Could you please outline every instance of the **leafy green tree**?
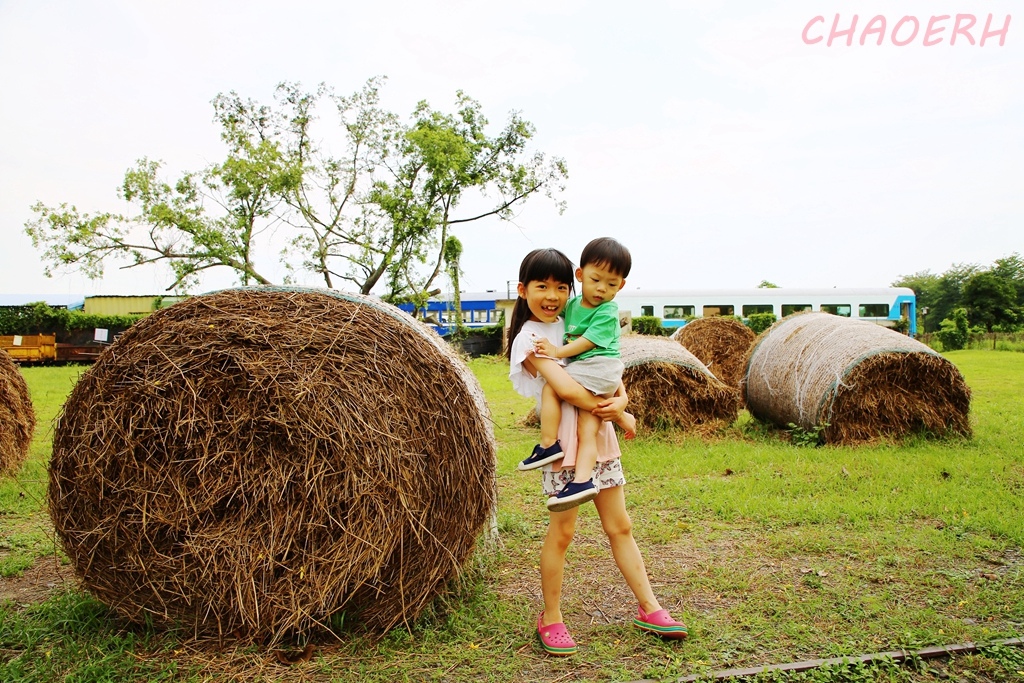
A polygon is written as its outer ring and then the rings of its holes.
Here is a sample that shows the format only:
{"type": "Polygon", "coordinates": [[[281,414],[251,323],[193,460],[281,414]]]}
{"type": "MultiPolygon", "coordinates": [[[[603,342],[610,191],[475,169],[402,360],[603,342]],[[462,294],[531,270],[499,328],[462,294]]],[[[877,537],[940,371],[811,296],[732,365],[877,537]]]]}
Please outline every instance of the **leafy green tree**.
{"type": "MultiPolygon", "coordinates": [[[[85,214],[64,203],[53,209],[37,202],[32,208],[38,217],[26,223],[26,231],[35,247],[42,249],[48,277],[56,267],[76,267],[90,278],[102,278],[105,263],[111,259],[128,261],[126,269],[162,261],[170,265],[175,278],[168,289],[186,289],[195,283],[200,272],[216,267],[228,267],[238,273],[240,284],[271,283],[257,270],[253,259],[255,240],[282,201],[281,196],[295,186],[299,179],[298,169],[289,165],[276,142],[264,137],[255,139],[243,133],[243,123],[215,102],[215,118],[222,126],[221,138],[229,150],[224,161],[197,172],[186,172],[173,184],[160,179],[160,163],[143,158],[127,171],[117,194],[136,210],[130,216],[110,213],[85,214]]],[[[266,113],[257,112],[245,125],[266,129],[266,113]]]]}
{"type": "Polygon", "coordinates": [[[757,286],[757,288],[779,288],[779,285],[773,283],[767,280],[762,280],[757,286]]]}
{"type": "Polygon", "coordinates": [[[456,326],[454,334],[457,339],[462,339],[466,332],[464,323],[461,313],[461,302],[460,279],[461,274],[460,261],[463,249],[461,242],[455,236],[449,236],[446,240],[443,253],[445,268],[453,289],[453,296],[452,303],[456,326]]]}
{"type": "Polygon", "coordinates": [[[938,330],[942,321],[950,317],[954,308],[963,305],[963,286],[970,277],[981,269],[976,265],[970,264],[956,264],[941,275],[935,275],[928,271],[922,271],[909,276],[903,276],[894,282],[891,286],[904,286],[913,289],[917,297],[917,305],[920,310],[928,310],[927,314],[920,314],[925,332],[933,332],[938,330]]]}
{"type": "Polygon", "coordinates": [[[984,271],[976,274],[969,279],[964,287],[964,302],[967,308],[969,323],[983,327],[991,334],[996,326],[1011,330],[1020,322],[1021,310],[1016,301],[1016,291],[1010,280],[1003,278],[991,271],[984,271]]]}
{"type": "Polygon", "coordinates": [[[455,227],[491,216],[506,220],[531,196],[542,192],[564,208],[558,197],[568,176],[564,161],[526,150],[535,128],[513,111],[505,127],[492,137],[480,104],[459,91],[454,115],[441,112],[420,101],[408,123],[379,105],[379,89],[384,79],[375,78],[351,96],[337,96],[324,85],[309,93],[296,84],[280,84],[274,105],[264,105],[233,92],[219,95],[213,101],[215,116],[228,151],[224,161],[170,183],[159,178],[160,164],[144,159],[127,172],[120,194],[136,211],[126,216],[111,213],[83,214],[63,203],[53,209],[38,203],[25,230],[43,252],[47,274],[60,267],[77,268],[90,277],[101,277],[107,260],[127,260],[127,268],[164,261],[172,267],[175,277],[171,288],[187,289],[205,269],[224,266],[237,272],[240,283],[270,284],[258,238],[271,228],[285,232],[288,245],[281,257],[293,282],[298,271],[315,272],[329,288],[345,282],[364,293],[378,291],[391,300],[425,300],[446,268],[445,249],[455,227]],[[338,114],[340,153],[332,154],[319,140],[326,139],[315,127],[318,106],[327,103],[338,114]],[[464,199],[474,190],[484,199],[473,212],[460,213],[464,199]]]}
{"type": "Polygon", "coordinates": [[[969,339],[969,327],[967,310],[957,307],[951,313],[951,317],[943,320],[936,334],[942,344],[943,352],[964,349],[969,339]]]}
{"type": "Polygon", "coordinates": [[[1013,287],[1016,293],[1016,302],[1018,306],[1024,307],[1024,260],[1015,252],[1009,256],[995,261],[991,271],[996,276],[1009,282],[1013,287]]]}

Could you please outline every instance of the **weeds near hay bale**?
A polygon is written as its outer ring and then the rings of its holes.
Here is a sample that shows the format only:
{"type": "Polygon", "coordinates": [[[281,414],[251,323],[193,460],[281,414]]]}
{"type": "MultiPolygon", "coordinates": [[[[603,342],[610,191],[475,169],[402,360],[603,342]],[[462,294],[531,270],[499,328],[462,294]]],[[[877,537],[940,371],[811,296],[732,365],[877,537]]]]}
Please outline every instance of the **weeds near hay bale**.
{"type": "Polygon", "coordinates": [[[183,624],[196,633],[279,640],[326,627],[337,614],[377,632],[416,618],[459,572],[494,508],[495,447],[481,389],[466,367],[436,335],[396,309],[364,297],[309,290],[243,289],[196,297],[157,312],[127,331],[79,380],[59,417],[50,469],[49,509],[63,546],[84,586],[130,620],[183,624]]]}
{"type": "Polygon", "coordinates": [[[6,351],[0,350],[0,475],[13,474],[21,467],[27,457],[36,423],[36,417],[27,386],[17,366],[10,358],[6,351]]]}
{"type": "Polygon", "coordinates": [[[696,319],[679,328],[672,338],[677,341],[699,360],[720,380],[733,387],[738,387],[745,370],[747,354],[756,336],[747,326],[733,317],[713,316],[696,319]]]}
{"type": "Polygon", "coordinates": [[[628,410],[634,414],[639,424],[651,430],[672,428],[685,429],[708,424],[728,424],[736,419],[739,408],[738,392],[719,380],[692,354],[677,343],[667,338],[656,338],[628,335],[621,338],[621,355],[625,368],[623,379],[629,398],[628,410]]]}
{"type": "Polygon", "coordinates": [[[969,417],[970,391],[955,365],[919,342],[872,323],[857,321],[822,313],[803,313],[781,320],[759,336],[748,356],[746,375],[742,387],[748,407],[754,416],[781,426],[792,423],[809,432],[820,427],[825,443],[852,444],[884,437],[902,438],[917,433],[970,436],[969,417]]]}

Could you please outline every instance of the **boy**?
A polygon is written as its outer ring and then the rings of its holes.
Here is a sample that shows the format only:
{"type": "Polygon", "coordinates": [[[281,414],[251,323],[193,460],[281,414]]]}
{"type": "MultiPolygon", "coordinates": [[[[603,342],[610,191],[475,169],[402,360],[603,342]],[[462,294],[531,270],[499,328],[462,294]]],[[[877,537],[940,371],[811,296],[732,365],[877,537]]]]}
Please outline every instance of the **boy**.
{"type": "MultiPolygon", "coordinates": [[[[564,311],[565,325],[564,346],[558,346],[543,338],[535,340],[536,355],[569,360],[565,371],[584,387],[595,394],[605,398],[612,396],[620,385],[624,367],[619,357],[619,327],[618,306],[612,300],[624,286],[631,267],[631,255],[625,247],[612,238],[597,238],[584,248],[575,276],[581,284],[581,294],[568,302],[564,311]]],[[[602,420],[585,411],[579,411],[577,436],[579,444],[573,479],[547,501],[547,508],[555,512],[570,509],[595,498],[598,491],[591,478],[597,459],[597,434],[602,420]]],[[[560,400],[552,388],[546,385],[543,392],[541,407],[541,436],[557,434],[561,411],[560,400]]],[[[556,441],[549,448],[535,447],[533,454],[518,466],[522,470],[537,468],[562,457],[560,444],[556,441]]],[[[618,423],[630,439],[635,433],[635,419],[626,412],[618,423]]]]}

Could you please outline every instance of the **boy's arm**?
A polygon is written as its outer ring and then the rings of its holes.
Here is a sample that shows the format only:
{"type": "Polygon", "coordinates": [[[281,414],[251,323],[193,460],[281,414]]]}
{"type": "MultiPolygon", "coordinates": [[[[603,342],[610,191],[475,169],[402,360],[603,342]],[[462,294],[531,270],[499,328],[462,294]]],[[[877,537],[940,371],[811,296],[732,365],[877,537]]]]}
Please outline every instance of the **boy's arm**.
{"type": "Polygon", "coordinates": [[[539,354],[553,358],[563,359],[577,356],[596,347],[595,343],[584,337],[579,337],[573,341],[560,347],[556,346],[551,342],[545,338],[540,338],[535,341],[535,349],[539,354]]]}

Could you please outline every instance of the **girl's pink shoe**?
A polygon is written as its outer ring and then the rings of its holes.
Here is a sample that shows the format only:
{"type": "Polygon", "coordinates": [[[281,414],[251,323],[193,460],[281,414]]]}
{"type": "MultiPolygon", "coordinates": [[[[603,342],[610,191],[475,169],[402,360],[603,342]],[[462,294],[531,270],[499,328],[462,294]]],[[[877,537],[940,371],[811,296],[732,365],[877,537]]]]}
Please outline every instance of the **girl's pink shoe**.
{"type": "Polygon", "coordinates": [[[638,607],[638,617],[634,619],[634,626],[640,629],[660,636],[667,639],[685,639],[688,635],[687,627],[682,623],[673,619],[667,610],[662,609],[649,614],[645,613],[642,608],[638,607]]]}
{"type": "Polygon", "coordinates": [[[546,626],[542,625],[543,611],[538,618],[537,629],[537,634],[543,648],[547,653],[556,656],[567,656],[577,652],[578,647],[569,634],[563,622],[558,622],[546,626]]]}

